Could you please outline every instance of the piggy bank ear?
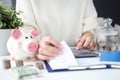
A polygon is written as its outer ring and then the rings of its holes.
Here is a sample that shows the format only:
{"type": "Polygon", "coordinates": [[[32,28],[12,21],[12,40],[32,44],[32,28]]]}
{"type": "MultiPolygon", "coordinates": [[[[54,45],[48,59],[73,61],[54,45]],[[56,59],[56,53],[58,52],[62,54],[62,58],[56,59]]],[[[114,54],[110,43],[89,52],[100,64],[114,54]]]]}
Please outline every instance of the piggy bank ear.
{"type": "Polygon", "coordinates": [[[32,29],[31,34],[31,35],[35,37],[39,34],[37,30],[36,29],[32,29]]]}
{"type": "Polygon", "coordinates": [[[14,39],[18,39],[20,37],[21,33],[22,32],[18,29],[13,29],[11,34],[14,39]]]}

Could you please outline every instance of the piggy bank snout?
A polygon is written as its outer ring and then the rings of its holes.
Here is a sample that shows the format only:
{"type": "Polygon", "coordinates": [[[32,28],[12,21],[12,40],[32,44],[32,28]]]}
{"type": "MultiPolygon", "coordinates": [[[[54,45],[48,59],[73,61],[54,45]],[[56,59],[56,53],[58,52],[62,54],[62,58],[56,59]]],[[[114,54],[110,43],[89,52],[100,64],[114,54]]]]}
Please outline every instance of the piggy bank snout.
{"type": "Polygon", "coordinates": [[[33,42],[29,43],[27,47],[30,52],[36,52],[38,49],[38,43],[36,42],[33,42]]]}

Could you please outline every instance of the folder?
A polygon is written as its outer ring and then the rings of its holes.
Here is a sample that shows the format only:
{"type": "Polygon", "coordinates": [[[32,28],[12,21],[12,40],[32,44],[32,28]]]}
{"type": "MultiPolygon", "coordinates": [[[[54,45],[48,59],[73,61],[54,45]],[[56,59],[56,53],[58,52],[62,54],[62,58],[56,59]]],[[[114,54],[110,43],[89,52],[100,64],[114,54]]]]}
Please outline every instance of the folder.
{"type": "Polygon", "coordinates": [[[102,53],[101,51],[100,60],[103,61],[109,61],[120,62],[120,51],[113,52],[111,51],[103,51],[102,53]]]}
{"type": "Polygon", "coordinates": [[[52,69],[48,62],[45,60],[44,63],[48,72],[56,72],[69,71],[78,71],[82,70],[80,71],[85,70],[92,70],[105,69],[120,69],[120,64],[92,64],[84,65],[70,66],[67,68],[62,69],[64,68],[61,69],[52,69]]]}

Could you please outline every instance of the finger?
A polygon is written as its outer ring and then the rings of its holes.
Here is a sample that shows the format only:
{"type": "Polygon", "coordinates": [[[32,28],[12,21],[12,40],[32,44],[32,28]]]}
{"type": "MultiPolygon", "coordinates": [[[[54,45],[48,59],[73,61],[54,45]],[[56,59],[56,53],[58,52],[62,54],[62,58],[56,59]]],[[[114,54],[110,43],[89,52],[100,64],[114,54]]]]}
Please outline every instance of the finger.
{"type": "Polygon", "coordinates": [[[61,49],[57,48],[53,46],[42,43],[41,42],[42,45],[41,46],[42,50],[44,50],[51,53],[52,54],[47,54],[50,55],[56,55],[61,53],[62,52],[61,49]]]}
{"type": "Polygon", "coordinates": [[[54,53],[41,48],[39,50],[39,54],[46,56],[53,57],[57,55],[55,54],[54,53]]]}
{"type": "Polygon", "coordinates": [[[76,45],[77,49],[83,48],[83,45],[85,41],[84,39],[81,39],[77,45],[77,47],[76,45]]]}
{"type": "Polygon", "coordinates": [[[42,60],[48,60],[52,59],[52,57],[43,55],[44,54],[38,54],[37,57],[42,60]]]}
{"type": "Polygon", "coordinates": [[[90,41],[92,40],[88,39],[84,42],[83,47],[85,48],[89,47],[87,46],[92,42],[90,41]]]}
{"type": "Polygon", "coordinates": [[[76,41],[76,43],[79,43],[80,42],[80,38],[77,38],[76,41]]]}
{"type": "Polygon", "coordinates": [[[87,48],[87,49],[92,50],[96,47],[95,46],[94,42],[91,42],[87,48]]]}
{"type": "Polygon", "coordinates": [[[44,40],[45,42],[50,44],[58,48],[62,48],[62,45],[57,41],[50,37],[45,37],[44,40]]]}

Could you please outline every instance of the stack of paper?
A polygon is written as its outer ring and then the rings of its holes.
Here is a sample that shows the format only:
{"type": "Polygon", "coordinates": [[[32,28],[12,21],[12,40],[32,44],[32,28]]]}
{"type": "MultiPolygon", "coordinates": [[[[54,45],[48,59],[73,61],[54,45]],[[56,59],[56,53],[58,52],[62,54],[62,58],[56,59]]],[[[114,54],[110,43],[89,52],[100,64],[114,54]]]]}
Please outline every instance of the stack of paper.
{"type": "Polygon", "coordinates": [[[48,62],[51,67],[53,70],[58,69],[65,69],[69,67],[69,66],[73,66],[78,65],[78,64],[75,58],[73,53],[70,48],[66,43],[65,41],[61,41],[62,47],[63,45],[62,54],[59,55],[54,58],[48,62]]]}

